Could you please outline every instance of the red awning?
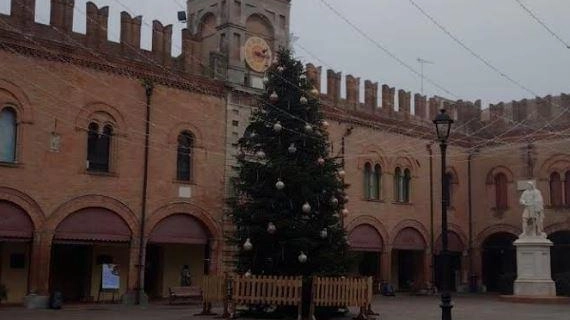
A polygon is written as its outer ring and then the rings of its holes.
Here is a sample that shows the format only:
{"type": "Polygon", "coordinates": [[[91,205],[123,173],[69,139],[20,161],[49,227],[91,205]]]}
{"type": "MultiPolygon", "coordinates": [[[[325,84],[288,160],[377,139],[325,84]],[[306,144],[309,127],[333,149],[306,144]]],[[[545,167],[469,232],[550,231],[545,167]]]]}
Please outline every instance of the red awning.
{"type": "Polygon", "coordinates": [[[17,239],[24,239],[29,240],[33,238],[33,233],[34,229],[32,221],[25,210],[13,203],[5,201],[0,201],[0,238],[4,238],[8,239],[12,238],[17,239]]]}
{"type": "Polygon", "coordinates": [[[176,214],[168,217],[159,222],[153,230],[149,238],[149,242],[154,243],[166,243],[189,244],[206,244],[208,240],[208,233],[202,223],[194,217],[183,214],[176,214]]]}
{"type": "Polygon", "coordinates": [[[426,247],[426,243],[421,235],[415,228],[408,227],[401,230],[398,234],[394,242],[393,248],[401,250],[419,250],[423,251],[426,247]]]}
{"type": "Polygon", "coordinates": [[[364,224],[358,226],[352,230],[349,237],[350,245],[351,249],[355,251],[362,251],[381,252],[383,248],[383,243],[382,239],[380,235],[375,228],[368,224],[364,224]]]}
{"type": "MultiPolygon", "coordinates": [[[[463,241],[461,239],[458,234],[452,231],[448,231],[448,251],[453,252],[463,252],[465,249],[463,241]]],[[[436,254],[438,254],[442,249],[442,241],[441,234],[437,241],[435,246],[436,248],[436,254]]]]}
{"type": "Polygon", "coordinates": [[[72,214],[63,220],[59,225],[56,230],[54,238],[56,240],[100,241],[127,242],[131,240],[131,232],[125,221],[118,215],[112,211],[102,208],[93,207],[80,210],[72,214]]]}

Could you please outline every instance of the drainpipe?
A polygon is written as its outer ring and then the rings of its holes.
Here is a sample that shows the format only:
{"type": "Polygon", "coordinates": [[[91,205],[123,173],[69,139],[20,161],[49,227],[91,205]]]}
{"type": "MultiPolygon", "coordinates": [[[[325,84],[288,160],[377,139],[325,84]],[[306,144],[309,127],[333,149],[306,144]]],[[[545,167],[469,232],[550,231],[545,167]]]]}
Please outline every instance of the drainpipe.
{"type": "Polygon", "coordinates": [[[435,272],[434,267],[435,261],[435,257],[433,253],[434,251],[434,210],[433,179],[433,156],[432,143],[426,145],[427,150],[429,155],[429,182],[430,188],[429,186],[430,194],[430,247],[432,251],[432,257],[431,262],[432,260],[431,271],[432,277],[431,282],[433,283],[435,280],[435,272]]]}
{"type": "Polygon", "coordinates": [[[136,304],[140,305],[143,299],[144,291],[144,267],[145,263],[144,246],[144,236],[146,216],[148,180],[149,145],[150,129],[150,114],[151,100],[154,87],[152,82],[148,80],[143,80],[142,84],[145,90],[146,100],[146,112],[144,158],[143,184],[142,193],[141,216],[139,240],[138,275],[138,281],[136,299],[136,304]]]}
{"type": "MultiPolygon", "coordinates": [[[[355,127],[351,126],[347,128],[346,129],[346,130],[342,137],[341,144],[341,160],[342,170],[345,170],[345,141],[346,137],[350,136],[354,128],[355,127]]],[[[341,219],[341,224],[343,228],[345,227],[344,222],[344,215],[342,214],[340,215],[341,219]]],[[[344,176],[342,179],[344,185],[344,176]]]]}

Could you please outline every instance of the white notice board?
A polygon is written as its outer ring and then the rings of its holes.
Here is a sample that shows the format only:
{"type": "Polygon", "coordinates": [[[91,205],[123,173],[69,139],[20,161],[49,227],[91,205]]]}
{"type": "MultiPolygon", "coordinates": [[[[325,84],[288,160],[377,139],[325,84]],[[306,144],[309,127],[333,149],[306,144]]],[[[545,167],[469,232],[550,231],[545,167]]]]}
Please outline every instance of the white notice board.
{"type": "Polygon", "coordinates": [[[120,286],[120,276],[119,269],[118,265],[114,264],[102,264],[102,282],[101,289],[106,290],[119,290],[120,286]]]}

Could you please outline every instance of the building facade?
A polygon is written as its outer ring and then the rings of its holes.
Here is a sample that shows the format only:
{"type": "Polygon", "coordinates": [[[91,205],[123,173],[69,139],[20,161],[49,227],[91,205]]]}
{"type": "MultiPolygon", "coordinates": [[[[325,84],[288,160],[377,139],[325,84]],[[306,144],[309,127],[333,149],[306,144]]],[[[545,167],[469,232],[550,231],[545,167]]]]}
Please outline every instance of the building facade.
{"type": "MultiPolygon", "coordinates": [[[[50,26],[34,23],[35,0],[12,0],[10,15],[0,15],[0,283],[8,287],[8,301],[16,303],[32,292],[44,296],[57,289],[70,301],[90,301],[110,298],[101,285],[102,264],[118,265],[121,283],[117,293],[129,298],[142,289],[150,298],[166,297],[169,287],[179,286],[181,269],[188,265],[194,281],[207,273],[231,272],[232,250],[223,237],[233,229],[225,214],[225,198],[232,193],[231,180],[236,173],[237,140],[246,132],[251,110],[257,106],[266,66],[272,62],[272,54],[288,42],[290,1],[233,1],[189,0],[188,5],[188,28],[183,31],[181,55],[171,57],[172,28],[153,21],[152,51],[140,50],[141,18],[121,13],[121,42],[107,41],[108,9],[87,3],[87,34],[72,32],[74,0],[52,0],[50,26]]],[[[423,96],[365,80],[364,97],[360,97],[360,77],[345,76],[346,92],[341,94],[342,74],[307,64],[307,76],[321,93],[323,110],[330,125],[331,154],[342,157],[348,185],[349,213],[343,218],[351,247],[360,260],[353,272],[390,282],[401,290],[421,288],[442,281],[438,266],[441,247],[441,194],[449,198],[449,233],[452,268],[451,282],[458,291],[470,286],[495,290],[516,271],[512,242],[521,231],[521,210],[518,204],[522,182],[535,179],[546,200],[546,231],[553,242],[553,275],[570,271],[570,157],[563,152],[568,145],[564,132],[570,122],[567,112],[570,102],[567,95],[493,105],[483,111],[479,102],[471,103],[423,96]],[[430,119],[444,106],[457,121],[449,149],[444,191],[441,182],[440,154],[430,119]]]]}

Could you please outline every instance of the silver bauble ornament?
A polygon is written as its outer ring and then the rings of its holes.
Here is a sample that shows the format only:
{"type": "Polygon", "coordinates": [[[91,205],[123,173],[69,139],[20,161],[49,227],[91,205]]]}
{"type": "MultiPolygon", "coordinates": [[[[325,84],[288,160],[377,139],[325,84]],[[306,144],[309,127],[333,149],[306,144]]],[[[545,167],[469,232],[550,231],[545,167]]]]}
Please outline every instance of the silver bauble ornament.
{"type": "Polygon", "coordinates": [[[330,201],[333,206],[337,206],[339,202],[339,201],[336,197],[332,196],[330,201]]]}
{"type": "Polygon", "coordinates": [[[345,217],[348,216],[349,212],[349,210],[345,208],[342,210],[343,217],[344,215],[345,217]]]}
{"type": "Polygon", "coordinates": [[[313,130],[312,126],[310,124],[306,124],[304,128],[305,132],[308,133],[312,132],[313,130]]]}
{"type": "Polygon", "coordinates": [[[348,202],[350,198],[348,197],[350,196],[346,195],[344,197],[344,201],[347,202],[348,202]]]}
{"type": "Polygon", "coordinates": [[[260,160],[264,159],[266,155],[264,151],[261,150],[256,153],[256,157],[260,160]]]}
{"type": "Polygon", "coordinates": [[[317,163],[321,166],[323,166],[325,163],[325,159],[321,157],[320,156],[317,160],[317,163]]]}
{"type": "Polygon", "coordinates": [[[306,80],[307,78],[308,77],[304,74],[301,74],[300,76],[300,80],[306,80]]]}
{"type": "Polygon", "coordinates": [[[290,154],[294,154],[297,150],[297,148],[296,148],[294,143],[291,143],[289,147],[288,146],[288,151],[290,154]]]}
{"type": "Polygon", "coordinates": [[[267,232],[270,234],[274,234],[276,231],[277,230],[275,224],[273,222],[269,222],[267,228],[267,232]]]}
{"type": "Polygon", "coordinates": [[[301,251],[298,257],[298,261],[301,263],[305,263],[307,261],[307,257],[304,252],[301,251]]]}
{"type": "Polygon", "coordinates": [[[250,239],[251,238],[247,238],[244,244],[243,245],[243,249],[247,251],[251,251],[253,249],[253,245],[250,239]]]}
{"type": "Polygon", "coordinates": [[[273,92],[270,96],[270,101],[274,103],[278,101],[279,97],[275,91],[273,91],[273,92]]]}
{"type": "Polygon", "coordinates": [[[320,95],[319,94],[319,91],[315,88],[314,88],[310,91],[311,95],[316,96],[320,95]]]}
{"type": "Polygon", "coordinates": [[[305,202],[302,207],[302,209],[303,213],[308,214],[311,212],[311,207],[309,203],[307,202],[305,202]]]}
{"type": "Polygon", "coordinates": [[[274,131],[278,133],[282,131],[283,127],[280,122],[278,122],[274,124],[273,129],[274,131]]]}
{"type": "Polygon", "coordinates": [[[278,66],[277,69],[277,71],[281,73],[282,72],[285,70],[285,67],[281,66],[278,66]]]}
{"type": "Polygon", "coordinates": [[[243,275],[246,277],[251,277],[252,275],[252,274],[251,270],[249,270],[243,275]]]}
{"type": "Polygon", "coordinates": [[[304,96],[303,95],[300,99],[300,103],[303,105],[306,105],[308,103],[308,99],[304,96]]]}
{"type": "Polygon", "coordinates": [[[322,122],[322,126],[326,129],[329,127],[329,123],[328,122],[323,120],[322,122]]]}
{"type": "Polygon", "coordinates": [[[345,178],[346,172],[344,170],[340,170],[338,173],[339,177],[343,178],[344,176],[345,178]]]}
{"type": "Polygon", "coordinates": [[[278,190],[280,190],[284,189],[285,185],[283,181],[279,179],[276,183],[275,186],[278,190]]]}
{"type": "Polygon", "coordinates": [[[320,232],[320,236],[323,240],[324,239],[328,237],[328,230],[325,228],[321,230],[320,232]]]}

